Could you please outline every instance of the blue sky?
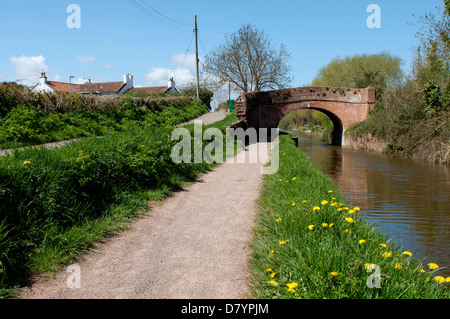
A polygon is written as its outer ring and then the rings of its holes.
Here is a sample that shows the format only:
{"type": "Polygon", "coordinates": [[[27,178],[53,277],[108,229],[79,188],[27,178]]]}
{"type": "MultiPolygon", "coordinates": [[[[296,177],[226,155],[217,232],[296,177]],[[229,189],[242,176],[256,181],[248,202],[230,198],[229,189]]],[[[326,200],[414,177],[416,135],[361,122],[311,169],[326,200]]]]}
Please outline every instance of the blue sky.
{"type": "Polygon", "coordinates": [[[0,81],[17,81],[30,85],[36,84],[42,68],[46,71],[49,79],[67,82],[72,74],[76,83],[88,79],[95,81],[121,81],[126,73],[133,74],[135,86],[165,85],[170,76],[176,76],[177,86],[182,84],[195,72],[194,59],[195,48],[192,39],[194,24],[194,14],[198,16],[200,58],[205,56],[210,50],[224,42],[225,34],[235,32],[243,23],[250,23],[267,32],[277,47],[283,43],[291,54],[294,79],[291,87],[309,84],[322,66],[326,65],[333,57],[386,51],[403,59],[405,72],[409,72],[411,60],[418,40],[415,36],[420,27],[408,25],[414,21],[413,13],[418,16],[428,12],[436,12],[436,6],[442,7],[442,0],[276,0],[230,0],[226,1],[180,0],[165,1],[133,0],[164,21],[159,22],[140,10],[128,0],[69,0],[15,0],[2,3],[0,7],[1,48],[0,53],[0,81]],[[377,4],[381,10],[381,28],[368,28],[366,21],[370,14],[366,10],[370,4],[377,4]],[[67,8],[71,3],[80,7],[80,28],[68,28],[67,19],[73,12],[67,12],[67,8]],[[150,8],[154,9],[172,20],[167,20],[150,8]]]}

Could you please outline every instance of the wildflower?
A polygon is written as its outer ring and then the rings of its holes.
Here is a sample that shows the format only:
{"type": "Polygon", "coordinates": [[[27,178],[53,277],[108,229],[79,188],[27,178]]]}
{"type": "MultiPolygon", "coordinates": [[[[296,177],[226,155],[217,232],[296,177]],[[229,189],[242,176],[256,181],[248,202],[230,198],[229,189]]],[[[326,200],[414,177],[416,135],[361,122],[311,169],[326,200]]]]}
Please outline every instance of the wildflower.
{"type": "Polygon", "coordinates": [[[353,210],[349,210],[349,212],[347,213],[352,214],[356,212],[353,210]]]}
{"type": "Polygon", "coordinates": [[[333,193],[333,191],[331,190],[329,190],[328,193],[333,193]]]}
{"type": "Polygon", "coordinates": [[[436,264],[434,263],[430,263],[427,265],[430,270],[434,270],[439,268],[440,267],[436,264]]]}
{"type": "Polygon", "coordinates": [[[334,225],[334,223],[329,224],[329,227],[333,227],[334,225]]]}
{"type": "Polygon", "coordinates": [[[386,248],[387,246],[387,245],[383,243],[378,244],[381,246],[379,247],[386,248]]]}
{"type": "Polygon", "coordinates": [[[363,244],[366,243],[366,240],[362,239],[360,241],[359,239],[359,244],[363,244]]]}
{"type": "Polygon", "coordinates": [[[434,276],[434,280],[440,283],[446,282],[446,279],[444,277],[440,276],[436,276],[435,278],[434,276]]]}
{"type": "Polygon", "coordinates": [[[320,207],[316,206],[314,206],[313,209],[313,211],[319,211],[320,209],[320,207]]]}
{"type": "Polygon", "coordinates": [[[293,208],[296,204],[294,201],[292,204],[293,208]]]}
{"type": "Polygon", "coordinates": [[[282,179],[279,179],[279,182],[282,182],[282,179]]]}
{"type": "Polygon", "coordinates": [[[338,276],[338,272],[330,272],[330,275],[334,276],[332,277],[338,276]]]}
{"type": "Polygon", "coordinates": [[[294,282],[293,283],[289,283],[285,285],[287,286],[289,291],[291,292],[295,292],[295,288],[298,287],[298,284],[294,282]]]}
{"type": "Polygon", "coordinates": [[[341,208],[338,208],[337,211],[340,212],[344,209],[341,208]]]}
{"type": "Polygon", "coordinates": [[[420,270],[421,273],[425,273],[425,270],[421,269],[420,270]]]}
{"type": "Polygon", "coordinates": [[[344,207],[343,209],[345,210],[349,210],[348,207],[344,207]]]}
{"type": "Polygon", "coordinates": [[[274,254],[274,250],[271,250],[270,253],[273,254],[274,254]]]}
{"type": "Polygon", "coordinates": [[[355,221],[353,219],[348,217],[349,218],[345,218],[345,221],[349,223],[353,223],[355,221]]]}
{"type": "Polygon", "coordinates": [[[444,280],[446,280],[446,282],[450,282],[450,277],[448,277],[444,280]]]}
{"type": "Polygon", "coordinates": [[[328,201],[327,200],[323,200],[321,203],[322,207],[323,206],[328,204],[328,201]]]}
{"type": "Polygon", "coordinates": [[[406,256],[412,256],[412,253],[408,251],[405,251],[401,253],[403,254],[401,255],[406,256]]]}
{"type": "Polygon", "coordinates": [[[304,204],[307,203],[306,199],[305,201],[304,199],[302,203],[304,204]]]}
{"type": "Polygon", "coordinates": [[[290,182],[288,181],[290,180],[286,180],[286,183],[290,182]]]}
{"type": "Polygon", "coordinates": [[[384,252],[382,255],[382,257],[387,258],[391,257],[393,255],[389,252],[384,252]]]}
{"type": "Polygon", "coordinates": [[[31,164],[31,162],[27,160],[22,163],[26,165],[28,164],[31,164]]]}
{"type": "Polygon", "coordinates": [[[272,272],[270,275],[271,278],[274,278],[276,274],[276,272],[272,272]]]}
{"type": "Polygon", "coordinates": [[[313,230],[314,226],[315,225],[309,225],[308,228],[309,230],[313,230]]]}
{"type": "Polygon", "coordinates": [[[283,219],[280,218],[276,219],[276,222],[281,222],[282,220],[283,219]]]}
{"type": "Polygon", "coordinates": [[[402,267],[402,263],[395,263],[395,269],[401,269],[402,267]]]}
{"type": "Polygon", "coordinates": [[[344,233],[349,233],[350,232],[347,228],[346,230],[345,228],[344,233]]]}
{"type": "Polygon", "coordinates": [[[328,227],[328,224],[326,223],[322,223],[322,227],[328,227]]]}
{"type": "Polygon", "coordinates": [[[265,271],[268,272],[272,272],[272,270],[273,269],[269,268],[265,271]]]}
{"type": "Polygon", "coordinates": [[[288,241],[289,243],[289,239],[285,240],[283,242],[283,240],[278,243],[281,245],[283,245],[287,243],[288,241]]]}
{"type": "Polygon", "coordinates": [[[294,177],[293,176],[292,181],[294,181],[298,178],[296,177],[294,177]]]}
{"type": "Polygon", "coordinates": [[[337,203],[335,202],[333,202],[329,205],[335,207],[337,206],[337,203]]]}
{"type": "Polygon", "coordinates": [[[354,207],[353,211],[354,210],[355,211],[359,211],[361,209],[358,207],[354,207]]]}
{"type": "Polygon", "coordinates": [[[269,281],[268,283],[276,287],[277,286],[277,282],[273,280],[269,281]]]}
{"type": "Polygon", "coordinates": [[[370,263],[366,263],[364,266],[366,270],[371,270],[375,269],[375,266],[377,265],[370,263]]]}

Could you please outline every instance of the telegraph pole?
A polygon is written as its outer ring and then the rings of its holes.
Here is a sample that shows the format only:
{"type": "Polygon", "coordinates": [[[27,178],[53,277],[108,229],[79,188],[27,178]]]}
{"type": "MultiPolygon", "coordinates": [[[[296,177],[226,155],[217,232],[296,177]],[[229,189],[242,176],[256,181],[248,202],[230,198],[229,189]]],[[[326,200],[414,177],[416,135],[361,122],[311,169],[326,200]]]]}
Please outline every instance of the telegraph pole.
{"type": "Polygon", "coordinates": [[[194,28],[195,35],[195,39],[196,57],[196,76],[197,80],[196,85],[197,99],[199,99],[200,98],[199,93],[199,67],[198,48],[198,34],[197,21],[197,17],[195,14],[195,30],[194,28]]]}

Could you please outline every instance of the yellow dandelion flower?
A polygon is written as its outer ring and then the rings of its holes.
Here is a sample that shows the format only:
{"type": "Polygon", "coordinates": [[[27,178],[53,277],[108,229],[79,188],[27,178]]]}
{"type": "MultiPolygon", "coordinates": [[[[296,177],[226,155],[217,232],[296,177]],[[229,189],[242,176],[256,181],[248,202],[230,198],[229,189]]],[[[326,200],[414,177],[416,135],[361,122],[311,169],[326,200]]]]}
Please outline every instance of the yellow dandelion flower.
{"type": "Polygon", "coordinates": [[[294,177],[293,176],[292,181],[294,181],[298,178],[296,177],[294,177]]]}
{"type": "Polygon", "coordinates": [[[347,207],[342,208],[347,211],[348,210],[350,209],[347,207]]]}
{"type": "Polygon", "coordinates": [[[430,263],[427,265],[430,270],[434,270],[439,268],[440,267],[436,264],[434,263],[430,263]]]}
{"type": "Polygon", "coordinates": [[[326,223],[322,223],[322,227],[328,227],[328,224],[326,223]]]}
{"type": "Polygon", "coordinates": [[[272,270],[273,269],[270,268],[266,269],[266,272],[272,272],[272,270]]]}
{"type": "Polygon", "coordinates": [[[331,190],[329,190],[328,193],[333,193],[333,191],[331,190]]]}
{"type": "Polygon", "coordinates": [[[268,283],[276,287],[277,286],[277,282],[273,280],[269,281],[268,283]]]}
{"type": "Polygon", "coordinates": [[[276,251],[272,250],[270,252],[271,254],[275,254],[273,253],[276,251]]]}
{"type": "Polygon", "coordinates": [[[353,210],[358,211],[361,209],[358,207],[354,207],[353,210]]]}
{"type": "Polygon", "coordinates": [[[329,205],[335,207],[337,206],[337,203],[335,202],[333,202],[329,205]]]}
{"type": "Polygon", "coordinates": [[[333,227],[334,225],[334,223],[329,224],[329,227],[333,227]]]}
{"type": "Polygon", "coordinates": [[[427,272],[425,270],[421,269],[420,268],[419,272],[423,273],[427,272]]]}
{"type": "Polygon", "coordinates": [[[292,206],[295,206],[297,204],[294,202],[293,201],[292,206]]]}
{"type": "Polygon", "coordinates": [[[338,208],[337,211],[340,212],[344,209],[341,208],[338,208]]]}
{"type": "Polygon", "coordinates": [[[395,269],[401,269],[402,267],[402,263],[395,263],[395,269]]]}
{"type": "Polygon", "coordinates": [[[359,244],[363,244],[366,243],[366,240],[362,239],[360,241],[359,239],[359,244]]]}
{"type": "Polygon", "coordinates": [[[353,223],[354,221],[352,218],[348,217],[344,219],[346,220],[345,221],[349,223],[353,223]]]}
{"type": "Polygon", "coordinates": [[[330,276],[331,275],[334,277],[339,275],[339,273],[337,272],[330,272],[330,276]]]}
{"type": "Polygon", "coordinates": [[[308,228],[309,230],[313,230],[314,226],[315,225],[309,225],[308,228]]]}
{"type": "Polygon", "coordinates": [[[305,200],[302,201],[303,205],[304,204],[308,202],[305,200]]]}
{"type": "Polygon", "coordinates": [[[387,258],[391,257],[393,255],[389,252],[384,252],[382,255],[382,257],[387,258]]]}
{"type": "Polygon", "coordinates": [[[26,165],[28,164],[31,164],[31,162],[27,160],[22,163],[26,165]]]}
{"type": "Polygon", "coordinates": [[[276,219],[276,222],[281,222],[282,220],[283,219],[280,218],[276,219]]]}
{"type": "Polygon", "coordinates": [[[286,180],[286,183],[289,183],[289,180],[286,180]]]}
{"type": "Polygon", "coordinates": [[[349,233],[350,232],[349,229],[345,229],[344,232],[345,233],[349,233]]]}
{"type": "Polygon", "coordinates": [[[371,263],[366,263],[364,266],[366,270],[371,270],[375,269],[375,264],[371,263]]]}
{"type": "Polygon", "coordinates": [[[401,253],[403,254],[401,255],[406,256],[412,256],[412,253],[408,251],[405,251],[401,253]]]}
{"type": "Polygon", "coordinates": [[[383,243],[378,244],[381,246],[379,247],[386,248],[387,246],[387,245],[383,243]]]}
{"type": "Polygon", "coordinates": [[[314,206],[313,209],[313,211],[319,211],[320,209],[320,207],[316,206],[314,206]]]}
{"type": "Polygon", "coordinates": [[[448,277],[444,280],[446,280],[446,282],[450,282],[450,277],[448,277]]]}
{"type": "Polygon", "coordinates": [[[349,210],[349,212],[347,213],[352,214],[356,212],[353,210],[349,210]]]}
{"type": "Polygon", "coordinates": [[[282,182],[282,179],[279,179],[279,182],[282,182]]]}
{"type": "Polygon", "coordinates": [[[328,201],[327,200],[323,200],[321,203],[322,207],[323,206],[328,204],[328,201]]]}
{"type": "Polygon", "coordinates": [[[272,272],[270,275],[271,278],[274,278],[276,274],[276,272],[272,272]]]}
{"type": "Polygon", "coordinates": [[[434,280],[440,283],[446,282],[446,279],[444,277],[440,276],[436,276],[435,278],[434,276],[434,280]]]}
{"type": "Polygon", "coordinates": [[[293,283],[289,283],[285,285],[288,287],[288,291],[293,292],[295,292],[295,288],[298,287],[298,284],[294,282],[293,283]]]}

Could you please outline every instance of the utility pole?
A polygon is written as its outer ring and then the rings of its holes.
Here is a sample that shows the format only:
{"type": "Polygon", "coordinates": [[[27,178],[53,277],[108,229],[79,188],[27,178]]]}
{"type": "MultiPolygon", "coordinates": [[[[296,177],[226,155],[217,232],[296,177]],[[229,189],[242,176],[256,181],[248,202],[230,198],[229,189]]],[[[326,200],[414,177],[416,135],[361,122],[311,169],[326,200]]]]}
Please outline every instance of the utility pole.
{"type": "Polygon", "coordinates": [[[195,14],[195,30],[194,28],[195,35],[195,39],[196,57],[196,76],[197,80],[196,85],[197,99],[199,99],[200,98],[199,93],[199,67],[198,48],[198,34],[197,21],[197,17],[195,14]]]}

